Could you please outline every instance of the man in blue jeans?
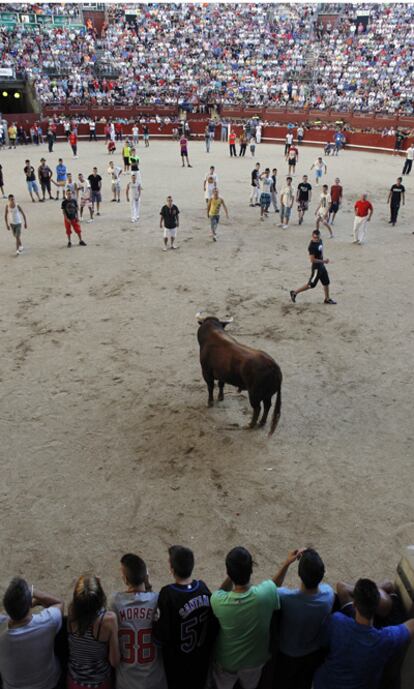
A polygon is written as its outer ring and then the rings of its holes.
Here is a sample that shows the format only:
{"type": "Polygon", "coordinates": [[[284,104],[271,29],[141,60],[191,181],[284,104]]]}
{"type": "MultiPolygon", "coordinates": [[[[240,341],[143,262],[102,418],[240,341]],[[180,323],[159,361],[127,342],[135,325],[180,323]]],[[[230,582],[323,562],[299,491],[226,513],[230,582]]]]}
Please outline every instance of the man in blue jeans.
{"type": "Polygon", "coordinates": [[[377,585],[369,579],[359,579],[354,588],[353,597],[355,609],[355,619],[350,618],[339,612],[333,614],[326,622],[324,632],[328,655],[325,661],[316,672],[314,679],[314,689],[378,689],[385,664],[392,656],[403,648],[414,636],[414,618],[402,624],[378,629],[373,627],[373,619],[380,601],[380,595],[377,585]]]}

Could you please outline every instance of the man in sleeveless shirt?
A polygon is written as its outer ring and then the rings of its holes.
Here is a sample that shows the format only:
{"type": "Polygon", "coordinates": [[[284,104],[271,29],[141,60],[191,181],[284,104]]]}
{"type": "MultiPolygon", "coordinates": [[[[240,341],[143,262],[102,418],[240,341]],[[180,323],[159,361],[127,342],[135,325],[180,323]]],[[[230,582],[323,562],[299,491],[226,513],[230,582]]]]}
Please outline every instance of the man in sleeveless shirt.
{"type": "Polygon", "coordinates": [[[161,654],[153,642],[153,621],[158,602],[158,594],[152,591],[145,562],[139,556],[132,554],[125,554],[121,560],[121,573],[125,587],[123,591],[113,594],[111,608],[117,614],[119,629],[119,641],[121,656],[121,660],[116,672],[116,683],[117,689],[134,689],[141,686],[147,689],[167,689],[167,686],[161,654]]]}

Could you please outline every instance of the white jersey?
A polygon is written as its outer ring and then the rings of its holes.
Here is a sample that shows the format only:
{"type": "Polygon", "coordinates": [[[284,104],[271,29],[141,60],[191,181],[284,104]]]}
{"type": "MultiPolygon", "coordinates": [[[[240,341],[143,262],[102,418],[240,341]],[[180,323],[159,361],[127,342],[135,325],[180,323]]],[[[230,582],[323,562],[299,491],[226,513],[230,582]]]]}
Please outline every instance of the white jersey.
{"type": "Polygon", "coordinates": [[[8,223],[10,224],[17,225],[22,223],[22,217],[17,205],[15,205],[12,209],[8,204],[7,209],[7,213],[8,223]]]}
{"type": "Polygon", "coordinates": [[[262,182],[262,192],[270,195],[273,182],[273,181],[270,175],[269,177],[265,177],[261,180],[262,182]]]}
{"type": "Polygon", "coordinates": [[[77,182],[77,189],[80,195],[81,200],[82,199],[89,199],[90,197],[90,185],[88,181],[84,179],[82,182],[80,181],[77,182]]]}
{"type": "Polygon", "coordinates": [[[205,194],[205,198],[209,200],[212,197],[214,189],[217,188],[218,184],[218,177],[216,173],[210,173],[210,172],[206,174],[205,179],[205,187],[206,185],[205,194]]]}
{"type": "Polygon", "coordinates": [[[138,173],[136,176],[136,181],[134,182],[131,181],[129,184],[129,188],[130,198],[136,200],[140,198],[140,192],[142,184],[140,175],[138,173]]]}
{"type": "Polygon", "coordinates": [[[153,642],[152,633],[152,622],[157,609],[158,593],[148,592],[121,592],[113,595],[111,609],[117,614],[119,630],[118,634],[121,657],[121,661],[116,670],[116,683],[117,689],[167,689],[167,685],[164,670],[161,654],[153,642]]]}
{"type": "Polygon", "coordinates": [[[122,173],[122,169],[119,165],[114,167],[110,166],[108,168],[108,174],[112,176],[111,177],[113,185],[119,186],[120,184],[120,177],[122,173]]]}
{"type": "Polygon", "coordinates": [[[286,144],[291,145],[293,142],[293,134],[289,133],[288,133],[285,138],[286,144]]]}
{"type": "Polygon", "coordinates": [[[325,161],[322,158],[321,160],[317,159],[314,164],[315,169],[319,171],[323,171],[323,170],[326,165],[325,161]]]}
{"type": "Polygon", "coordinates": [[[320,198],[320,205],[318,211],[318,215],[322,217],[326,216],[328,214],[328,210],[331,203],[331,197],[329,193],[321,193],[320,198]]]}
{"type": "Polygon", "coordinates": [[[64,191],[70,190],[73,196],[75,195],[76,189],[76,183],[72,181],[73,182],[68,182],[68,180],[65,184],[64,191]]]}

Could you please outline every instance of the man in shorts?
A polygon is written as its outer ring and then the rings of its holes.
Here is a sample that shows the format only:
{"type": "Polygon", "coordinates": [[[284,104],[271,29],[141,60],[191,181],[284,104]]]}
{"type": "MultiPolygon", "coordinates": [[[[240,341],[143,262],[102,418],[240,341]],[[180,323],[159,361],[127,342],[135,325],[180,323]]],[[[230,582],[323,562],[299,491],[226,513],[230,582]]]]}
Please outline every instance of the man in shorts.
{"type": "Polygon", "coordinates": [[[163,251],[167,251],[168,245],[168,239],[170,239],[171,249],[173,250],[177,249],[175,242],[177,233],[177,229],[179,226],[179,208],[174,204],[171,196],[167,196],[166,204],[160,209],[160,228],[164,228],[164,244],[163,251]]]}
{"type": "Polygon", "coordinates": [[[121,188],[120,179],[122,172],[122,168],[119,166],[115,166],[113,161],[110,161],[107,171],[111,178],[111,184],[113,196],[111,202],[120,202],[120,196],[121,188]]]}
{"type": "Polygon", "coordinates": [[[287,158],[288,166],[288,174],[291,175],[295,173],[296,162],[297,163],[299,159],[299,152],[297,147],[292,144],[289,149],[287,158]]]}
{"type": "Polygon", "coordinates": [[[42,158],[38,170],[38,177],[40,184],[43,198],[41,199],[45,202],[45,195],[46,191],[47,191],[51,200],[55,199],[51,194],[51,181],[53,176],[53,172],[47,164],[44,158],[42,158]]]}
{"type": "Polygon", "coordinates": [[[86,246],[86,243],[83,241],[81,233],[81,228],[78,217],[78,204],[75,198],[73,198],[70,190],[67,190],[65,194],[65,198],[62,202],[61,206],[64,219],[64,224],[68,240],[68,249],[72,246],[71,240],[72,228],[78,236],[80,246],[86,246]]]}
{"type": "Polygon", "coordinates": [[[295,290],[290,290],[290,295],[292,302],[296,303],[296,298],[299,293],[315,288],[319,280],[323,286],[325,296],[324,303],[327,304],[336,304],[336,302],[330,298],[329,289],[330,280],[325,265],[329,263],[329,259],[323,259],[323,245],[319,229],[313,230],[311,240],[308,247],[309,258],[312,266],[310,279],[305,285],[295,290]]]}
{"type": "Polygon", "coordinates": [[[214,166],[211,166],[209,171],[206,175],[204,180],[203,187],[205,195],[205,199],[207,204],[212,196],[214,190],[218,185],[218,177],[214,166]]]}
{"type": "Polygon", "coordinates": [[[96,207],[97,211],[95,215],[100,216],[100,206],[102,199],[101,191],[102,179],[98,172],[96,167],[94,166],[92,174],[88,176],[88,180],[90,184],[91,190],[91,194],[92,208],[94,212],[96,202],[96,207]]]}
{"type": "Polygon", "coordinates": [[[214,189],[212,197],[209,201],[207,208],[207,215],[210,220],[211,234],[213,241],[217,241],[217,229],[220,219],[220,211],[222,205],[226,214],[227,220],[229,217],[228,210],[225,203],[223,198],[221,198],[219,194],[218,188],[214,189]]]}
{"type": "Polygon", "coordinates": [[[303,222],[304,217],[304,213],[308,210],[309,206],[312,196],[312,187],[308,180],[308,176],[304,175],[301,182],[299,184],[297,190],[296,199],[298,206],[298,223],[300,226],[303,222]]]}
{"type": "Polygon", "coordinates": [[[260,177],[262,185],[262,191],[260,197],[260,218],[263,222],[266,216],[267,218],[271,200],[271,195],[272,179],[269,168],[266,168],[264,173],[260,177]]]}
{"type": "Polygon", "coordinates": [[[286,161],[287,159],[289,150],[293,143],[294,138],[292,133],[288,132],[286,135],[285,140],[284,153],[286,161]]]}
{"type": "Polygon", "coordinates": [[[122,154],[124,165],[124,171],[125,173],[129,172],[130,168],[130,163],[131,147],[129,142],[127,138],[122,148],[122,154]]]}
{"type": "Polygon", "coordinates": [[[327,174],[327,167],[322,157],[318,157],[314,164],[311,167],[311,171],[314,167],[315,169],[315,181],[316,185],[318,185],[320,180],[321,180],[323,174],[327,174]]]}
{"type": "Polygon", "coordinates": [[[334,220],[337,212],[342,203],[343,192],[343,188],[340,182],[340,178],[335,178],[335,184],[331,186],[330,193],[331,201],[329,209],[328,222],[330,225],[334,225],[334,220]]]}
{"type": "Polygon", "coordinates": [[[185,167],[185,160],[187,163],[187,167],[192,167],[189,161],[188,150],[188,142],[187,138],[183,135],[180,140],[179,145],[180,143],[180,153],[182,161],[182,167],[185,167]]]}
{"type": "Polygon", "coordinates": [[[8,231],[11,231],[16,241],[16,255],[19,255],[23,251],[23,247],[21,240],[22,218],[24,222],[24,228],[27,229],[27,222],[25,214],[22,208],[16,203],[14,195],[10,194],[8,197],[8,201],[5,210],[5,223],[8,231]]]}
{"type": "Polygon", "coordinates": [[[315,212],[316,222],[316,229],[320,229],[320,224],[323,224],[328,230],[330,234],[330,239],[334,236],[331,228],[328,222],[329,210],[331,203],[331,198],[328,189],[328,185],[323,185],[323,190],[320,195],[320,199],[319,204],[315,212]]]}
{"type": "Polygon", "coordinates": [[[26,182],[32,202],[35,202],[35,198],[33,196],[33,192],[37,197],[39,202],[43,201],[42,200],[39,195],[39,191],[36,179],[35,171],[34,167],[30,164],[30,160],[26,160],[25,163],[24,171],[26,178],[26,182]]]}
{"type": "Polygon", "coordinates": [[[88,180],[85,179],[82,173],[79,173],[78,178],[76,185],[76,194],[78,202],[80,209],[80,219],[83,220],[83,211],[86,206],[89,209],[90,219],[86,222],[91,223],[93,220],[93,215],[94,213],[91,198],[91,188],[88,180]]]}

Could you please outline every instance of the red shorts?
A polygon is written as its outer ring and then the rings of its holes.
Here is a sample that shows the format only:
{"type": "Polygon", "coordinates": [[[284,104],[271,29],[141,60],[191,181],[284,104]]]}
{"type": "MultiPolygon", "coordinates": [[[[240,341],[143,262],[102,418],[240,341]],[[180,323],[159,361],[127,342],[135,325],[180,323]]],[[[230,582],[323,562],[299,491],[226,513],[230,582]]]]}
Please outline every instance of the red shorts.
{"type": "Polygon", "coordinates": [[[64,218],[64,223],[66,231],[66,233],[69,237],[71,234],[71,230],[73,227],[74,232],[80,235],[81,231],[81,228],[78,220],[76,219],[70,220],[65,217],[64,218]]]}

